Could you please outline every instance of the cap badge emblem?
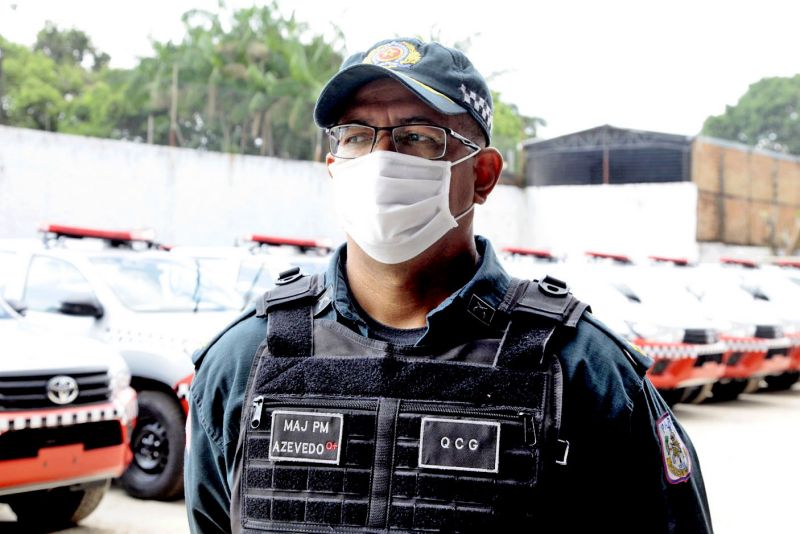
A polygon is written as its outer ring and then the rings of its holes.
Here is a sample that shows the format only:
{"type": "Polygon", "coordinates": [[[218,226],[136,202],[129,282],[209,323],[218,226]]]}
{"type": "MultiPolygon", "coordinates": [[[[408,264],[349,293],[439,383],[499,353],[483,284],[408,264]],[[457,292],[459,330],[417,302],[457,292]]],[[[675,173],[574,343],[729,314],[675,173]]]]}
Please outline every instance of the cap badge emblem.
{"type": "Polygon", "coordinates": [[[422,56],[413,44],[405,41],[393,41],[375,48],[371,50],[363,61],[363,63],[376,65],[388,68],[393,68],[413,65],[417,63],[421,60],[422,56]]]}

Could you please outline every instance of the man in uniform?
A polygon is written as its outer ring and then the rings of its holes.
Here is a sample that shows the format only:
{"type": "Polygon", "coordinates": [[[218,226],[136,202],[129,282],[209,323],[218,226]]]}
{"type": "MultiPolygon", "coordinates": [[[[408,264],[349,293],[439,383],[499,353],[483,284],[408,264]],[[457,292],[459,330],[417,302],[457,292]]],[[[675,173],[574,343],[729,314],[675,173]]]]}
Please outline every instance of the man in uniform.
{"type": "Polygon", "coordinates": [[[689,438],[645,376],[650,361],[596,320],[559,280],[521,281],[503,271],[488,241],[473,234],[473,206],[485,202],[501,175],[502,156],[491,146],[492,98],[483,78],[460,51],[414,39],[390,39],[350,57],[320,93],[314,119],[331,137],[327,163],[334,190],[334,201],[347,237],[324,276],[307,277],[295,272],[283,273],[278,285],[196,357],[197,372],[191,391],[190,435],[186,466],[186,500],[192,532],[458,532],[511,531],[711,532],[711,521],[698,460],[689,438]]]}

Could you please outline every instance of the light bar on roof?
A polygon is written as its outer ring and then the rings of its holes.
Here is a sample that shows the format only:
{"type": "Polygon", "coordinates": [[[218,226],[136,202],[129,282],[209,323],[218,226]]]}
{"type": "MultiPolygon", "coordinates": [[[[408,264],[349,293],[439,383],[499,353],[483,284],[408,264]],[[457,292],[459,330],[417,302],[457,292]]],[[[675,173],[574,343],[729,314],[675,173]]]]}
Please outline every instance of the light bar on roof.
{"type": "Polygon", "coordinates": [[[662,256],[649,256],[650,259],[658,262],[667,263],[671,263],[675,265],[682,266],[688,266],[690,263],[687,258],[681,258],[662,256]]]}
{"type": "Polygon", "coordinates": [[[783,267],[800,268],[800,258],[796,259],[780,259],[775,262],[776,265],[783,267]]]}
{"type": "Polygon", "coordinates": [[[719,259],[722,264],[738,265],[749,268],[758,268],[758,263],[752,260],[737,258],[724,257],[719,259]]]}
{"type": "Polygon", "coordinates": [[[521,247],[508,246],[501,249],[504,252],[512,254],[530,256],[534,256],[534,257],[551,259],[555,257],[553,255],[549,250],[522,248],[524,247],[521,247]]]}
{"type": "Polygon", "coordinates": [[[319,249],[332,250],[331,246],[315,240],[307,239],[292,238],[259,234],[253,234],[246,236],[246,240],[265,245],[278,246],[292,246],[304,249],[319,249]]]}
{"type": "Polygon", "coordinates": [[[110,230],[54,224],[44,224],[40,226],[39,231],[45,233],[53,234],[57,237],[68,237],[80,239],[85,238],[93,238],[121,242],[143,242],[152,243],[156,237],[151,229],[128,231],[110,230]]]}
{"type": "Polygon", "coordinates": [[[607,253],[592,251],[587,251],[586,254],[588,256],[595,259],[609,259],[621,263],[629,264],[633,263],[630,257],[624,255],[618,254],[607,253]]]}

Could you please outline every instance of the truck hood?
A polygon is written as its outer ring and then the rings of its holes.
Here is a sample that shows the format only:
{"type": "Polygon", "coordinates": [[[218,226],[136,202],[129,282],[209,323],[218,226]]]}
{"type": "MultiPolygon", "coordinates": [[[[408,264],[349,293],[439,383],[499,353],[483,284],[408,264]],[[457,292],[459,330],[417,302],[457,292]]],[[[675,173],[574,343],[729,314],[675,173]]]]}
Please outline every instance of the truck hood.
{"type": "Polygon", "coordinates": [[[125,350],[135,349],[144,352],[156,352],[166,356],[172,355],[179,358],[187,358],[196,350],[206,345],[227,325],[240,314],[237,310],[226,312],[170,313],[159,312],[134,314],[120,326],[113,327],[108,333],[109,339],[125,350]]]}
{"type": "Polygon", "coordinates": [[[72,336],[27,324],[22,320],[9,319],[0,321],[0,373],[8,373],[46,371],[86,368],[117,368],[124,367],[124,363],[119,353],[112,348],[98,341],[88,338],[72,336]]]}

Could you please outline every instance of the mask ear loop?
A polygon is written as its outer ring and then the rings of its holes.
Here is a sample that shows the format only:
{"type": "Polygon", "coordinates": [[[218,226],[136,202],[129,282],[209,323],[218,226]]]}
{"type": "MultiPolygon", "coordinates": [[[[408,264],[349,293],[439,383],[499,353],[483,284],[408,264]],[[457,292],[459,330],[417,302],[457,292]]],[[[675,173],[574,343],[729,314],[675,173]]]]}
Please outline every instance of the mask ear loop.
{"type": "Polygon", "coordinates": [[[472,203],[469,208],[468,208],[458,215],[453,218],[457,221],[458,221],[465,216],[470,212],[474,210],[475,204],[476,203],[472,203]]]}
{"type": "Polygon", "coordinates": [[[461,163],[473,157],[478,154],[481,150],[475,150],[475,151],[453,162],[451,162],[451,167],[461,163]]]}
{"type": "MultiPolygon", "coordinates": [[[[477,150],[453,162],[451,162],[450,167],[454,166],[467,160],[473,157],[478,154],[481,150],[477,150]]],[[[454,216],[454,220],[457,222],[466,215],[470,212],[474,210],[475,205],[474,201],[469,207],[458,215],[454,216]]],[[[448,182],[448,189],[450,185],[448,182]]]]}

